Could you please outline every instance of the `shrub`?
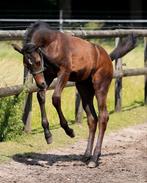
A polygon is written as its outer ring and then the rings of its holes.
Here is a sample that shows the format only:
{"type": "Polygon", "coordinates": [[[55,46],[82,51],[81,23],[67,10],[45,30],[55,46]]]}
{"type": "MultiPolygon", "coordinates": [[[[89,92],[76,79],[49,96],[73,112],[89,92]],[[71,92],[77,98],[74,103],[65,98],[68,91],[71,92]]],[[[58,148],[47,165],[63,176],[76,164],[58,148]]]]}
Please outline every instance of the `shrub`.
{"type": "Polygon", "coordinates": [[[85,29],[96,30],[101,29],[104,25],[104,23],[88,22],[90,23],[85,23],[84,27],[85,29]]]}
{"type": "Polygon", "coordinates": [[[0,141],[4,141],[17,138],[19,136],[23,133],[23,124],[22,120],[23,108],[24,98],[25,96],[23,91],[19,96],[17,96],[2,98],[0,100],[0,141]]]}

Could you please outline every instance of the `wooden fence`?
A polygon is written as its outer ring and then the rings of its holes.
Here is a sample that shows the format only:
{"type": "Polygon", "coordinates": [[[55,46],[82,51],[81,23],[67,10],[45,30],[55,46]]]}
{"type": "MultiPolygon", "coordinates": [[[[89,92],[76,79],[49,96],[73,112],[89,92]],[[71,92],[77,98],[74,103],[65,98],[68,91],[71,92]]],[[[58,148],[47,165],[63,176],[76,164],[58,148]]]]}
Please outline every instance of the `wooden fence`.
{"type": "MultiPolygon", "coordinates": [[[[144,68],[129,69],[123,70],[122,67],[122,59],[119,59],[115,61],[115,69],[114,73],[115,83],[115,111],[121,111],[122,103],[122,96],[121,98],[122,90],[122,78],[125,77],[144,75],[145,76],[144,89],[144,103],[147,104],[147,30],[124,30],[120,29],[118,30],[114,30],[94,31],[83,31],[85,30],[77,31],[78,30],[72,31],[64,31],[69,33],[70,34],[85,38],[108,37],[115,37],[116,42],[116,46],[124,35],[125,36],[126,36],[133,33],[137,36],[144,37],[144,68]]],[[[26,105],[24,109],[24,115],[23,119],[25,126],[25,130],[28,131],[30,130],[30,121],[31,109],[32,97],[32,93],[37,91],[38,89],[35,84],[30,84],[27,87],[27,90],[29,94],[26,100],[26,105]]],[[[25,85],[16,85],[18,86],[13,86],[4,88],[0,88],[0,98],[15,95],[17,95],[24,90],[25,85]]],[[[25,31],[0,31],[0,40],[22,40],[24,35],[25,31]]],[[[81,122],[82,116],[82,109],[79,95],[77,92],[76,97],[76,104],[75,117],[77,122],[81,122]]],[[[53,89],[56,83],[56,80],[54,80],[49,89],[53,89]]],[[[68,82],[67,86],[74,86],[74,83],[70,82],[68,82]]]]}

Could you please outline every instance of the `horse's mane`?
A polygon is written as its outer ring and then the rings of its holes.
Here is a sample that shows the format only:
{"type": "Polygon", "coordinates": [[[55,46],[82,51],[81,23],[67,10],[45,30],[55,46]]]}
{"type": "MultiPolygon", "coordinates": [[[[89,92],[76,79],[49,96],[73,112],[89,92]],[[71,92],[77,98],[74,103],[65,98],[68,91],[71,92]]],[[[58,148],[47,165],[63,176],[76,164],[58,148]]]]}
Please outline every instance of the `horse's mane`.
{"type": "Polygon", "coordinates": [[[37,21],[37,22],[31,24],[27,29],[24,36],[24,46],[25,44],[30,42],[33,34],[38,28],[45,28],[50,29],[50,28],[49,24],[46,23],[41,21],[37,21]]]}

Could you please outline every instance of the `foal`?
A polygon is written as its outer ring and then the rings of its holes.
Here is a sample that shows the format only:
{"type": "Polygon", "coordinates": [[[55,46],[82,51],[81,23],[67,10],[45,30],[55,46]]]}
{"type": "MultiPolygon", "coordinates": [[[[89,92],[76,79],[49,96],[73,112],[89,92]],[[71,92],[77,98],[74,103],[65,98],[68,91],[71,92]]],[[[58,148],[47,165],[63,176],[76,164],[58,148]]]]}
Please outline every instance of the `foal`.
{"type": "Polygon", "coordinates": [[[77,89],[81,97],[83,106],[87,116],[87,120],[89,128],[89,136],[86,150],[84,155],[87,160],[90,159],[88,166],[91,167],[96,167],[98,159],[101,154],[101,148],[104,135],[109,117],[107,110],[106,100],[109,88],[113,75],[113,71],[112,60],[120,57],[124,55],[129,51],[134,48],[134,38],[130,37],[126,42],[116,48],[110,55],[101,47],[80,38],[56,31],[50,29],[47,23],[40,22],[36,22],[28,28],[25,36],[23,48],[21,48],[17,45],[13,45],[14,49],[23,54],[23,58],[24,65],[33,75],[37,85],[40,90],[38,91],[37,96],[40,105],[42,124],[47,143],[52,143],[52,136],[50,131],[45,109],[45,95],[46,89],[57,76],[57,81],[52,98],[52,102],[56,109],[59,117],[61,126],[70,137],[75,137],[74,132],[68,125],[61,108],[61,93],[68,81],[74,81],[77,89]],[[95,94],[98,104],[99,116],[98,118],[94,108],[93,100],[95,94]],[[99,129],[99,132],[95,148],[93,153],[93,146],[97,125],[99,129]]]}

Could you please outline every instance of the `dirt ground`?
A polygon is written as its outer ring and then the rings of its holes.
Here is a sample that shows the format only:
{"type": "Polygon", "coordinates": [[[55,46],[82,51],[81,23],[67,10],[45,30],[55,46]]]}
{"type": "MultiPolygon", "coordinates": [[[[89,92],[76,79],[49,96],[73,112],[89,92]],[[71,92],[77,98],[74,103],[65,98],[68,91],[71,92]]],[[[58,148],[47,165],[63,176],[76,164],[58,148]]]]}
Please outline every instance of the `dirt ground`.
{"type": "Polygon", "coordinates": [[[102,155],[99,162],[99,167],[91,169],[82,161],[82,155],[86,147],[86,141],[81,141],[65,149],[60,149],[40,154],[34,153],[19,155],[14,156],[12,161],[6,164],[0,164],[0,183],[63,183],[127,183],[142,183],[147,182],[147,122],[145,124],[127,128],[115,133],[105,136],[103,146],[102,155]]]}

